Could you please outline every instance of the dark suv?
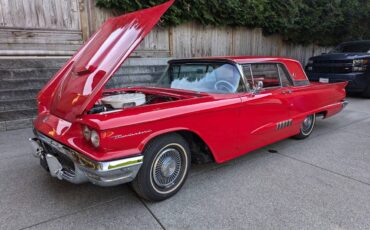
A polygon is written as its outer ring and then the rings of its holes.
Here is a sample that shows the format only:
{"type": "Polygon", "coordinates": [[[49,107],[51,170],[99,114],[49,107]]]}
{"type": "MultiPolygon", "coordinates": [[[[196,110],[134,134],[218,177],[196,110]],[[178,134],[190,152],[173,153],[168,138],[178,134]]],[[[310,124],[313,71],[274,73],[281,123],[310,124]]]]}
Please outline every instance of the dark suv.
{"type": "Polygon", "coordinates": [[[347,42],[341,44],[331,51],[331,52],[317,56],[311,57],[305,69],[310,81],[319,81],[325,83],[332,82],[349,81],[346,90],[349,92],[356,92],[360,93],[365,97],[370,98],[370,40],[359,41],[347,42]]]}

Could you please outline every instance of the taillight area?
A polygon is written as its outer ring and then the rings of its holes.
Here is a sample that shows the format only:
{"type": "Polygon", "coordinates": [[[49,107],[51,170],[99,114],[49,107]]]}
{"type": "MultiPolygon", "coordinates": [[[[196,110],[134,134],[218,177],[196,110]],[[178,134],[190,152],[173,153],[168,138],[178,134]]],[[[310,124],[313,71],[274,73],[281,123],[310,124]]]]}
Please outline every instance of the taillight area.
{"type": "Polygon", "coordinates": [[[355,72],[365,72],[367,69],[368,63],[369,65],[369,60],[367,59],[354,59],[353,61],[352,70],[355,72]]]}

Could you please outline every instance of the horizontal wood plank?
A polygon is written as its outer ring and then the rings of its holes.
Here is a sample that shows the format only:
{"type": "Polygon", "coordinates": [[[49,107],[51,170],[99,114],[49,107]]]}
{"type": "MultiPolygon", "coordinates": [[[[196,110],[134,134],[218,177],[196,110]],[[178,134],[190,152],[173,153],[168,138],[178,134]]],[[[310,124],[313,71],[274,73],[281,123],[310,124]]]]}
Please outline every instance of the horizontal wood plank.
{"type": "Polygon", "coordinates": [[[78,0],[0,0],[1,9],[0,16],[0,26],[7,28],[13,27],[20,28],[39,28],[56,29],[79,30],[81,29],[80,24],[80,16],[78,0]]]}
{"type": "Polygon", "coordinates": [[[55,31],[51,30],[18,30],[4,29],[0,29],[0,43],[4,44],[9,43],[14,44],[18,43],[41,44],[67,44],[65,45],[74,44],[82,44],[82,32],[55,31]]]}

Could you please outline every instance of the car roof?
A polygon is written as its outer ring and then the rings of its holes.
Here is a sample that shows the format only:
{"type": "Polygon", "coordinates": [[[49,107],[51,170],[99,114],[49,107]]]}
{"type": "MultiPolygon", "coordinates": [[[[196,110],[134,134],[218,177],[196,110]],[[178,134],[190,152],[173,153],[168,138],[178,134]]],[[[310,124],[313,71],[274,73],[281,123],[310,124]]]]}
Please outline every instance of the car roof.
{"type": "Polygon", "coordinates": [[[307,77],[304,72],[301,64],[299,61],[292,59],[283,57],[269,56],[218,56],[214,57],[204,57],[200,58],[182,59],[173,59],[167,63],[172,64],[192,63],[213,62],[227,63],[236,64],[262,63],[283,63],[287,68],[294,82],[295,81],[308,81],[307,77]]]}
{"type": "Polygon", "coordinates": [[[168,62],[171,63],[176,63],[197,62],[207,62],[211,61],[220,62],[229,62],[241,64],[247,63],[251,63],[272,62],[297,62],[299,61],[289,58],[273,56],[214,56],[212,57],[200,57],[196,58],[180,59],[173,59],[168,62]]]}

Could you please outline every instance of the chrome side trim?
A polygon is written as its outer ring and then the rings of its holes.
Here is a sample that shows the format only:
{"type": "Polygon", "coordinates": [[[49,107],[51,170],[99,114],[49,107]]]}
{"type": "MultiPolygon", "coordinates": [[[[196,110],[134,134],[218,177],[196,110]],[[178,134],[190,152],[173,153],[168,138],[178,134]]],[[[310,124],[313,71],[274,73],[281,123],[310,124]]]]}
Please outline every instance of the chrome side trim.
{"type": "Polygon", "coordinates": [[[279,130],[284,129],[282,128],[286,128],[292,125],[292,119],[290,119],[288,120],[282,121],[277,123],[276,125],[276,129],[279,130]]]}

